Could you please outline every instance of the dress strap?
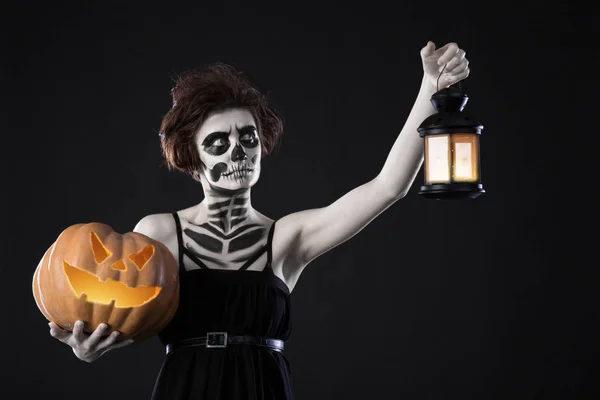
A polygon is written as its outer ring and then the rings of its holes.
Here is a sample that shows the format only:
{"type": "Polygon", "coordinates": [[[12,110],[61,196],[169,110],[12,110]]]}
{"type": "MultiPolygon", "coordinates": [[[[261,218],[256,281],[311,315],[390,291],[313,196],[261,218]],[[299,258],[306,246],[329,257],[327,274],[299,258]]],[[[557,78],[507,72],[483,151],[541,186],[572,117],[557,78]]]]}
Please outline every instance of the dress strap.
{"type": "Polygon", "coordinates": [[[243,266],[239,268],[240,271],[247,270],[258,258],[264,254],[267,249],[267,247],[265,244],[259,251],[255,253],[253,257],[247,260],[247,261],[243,266]]]}
{"type": "Polygon", "coordinates": [[[187,250],[184,246],[182,230],[181,222],[177,212],[174,212],[173,215],[176,223],[177,231],[178,244],[179,260],[180,268],[185,271],[184,260],[184,255],[186,255],[195,263],[201,268],[208,269],[208,267],[197,257],[194,254],[187,250]]]}
{"type": "Polygon", "coordinates": [[[267,268],[271,268],[272,258],[272,243],[274,232],[276,221],[274,221],[270,229],[268,236],[267,245],[266,244],[267,250],[267,268]]]}
{"type": "Polygon", "coordinates": [[[180,270],[184,269],[184,265],[183,261],[184,251],[181,224],[180,219],[177,213],[178,212],[173,212],[172,214],[175,220],[176,225],[177,239],[178,246],[179,268],[180,270]]]}
{"type": "Polygon", "coordinates": [[[271,249],[272,245],[272,240],[275,223],[275,221],[271,227],[268,235],[267,244],[260,249],[257,253],[242,266],[239,270],[246,270],[250,266],[261,256],[267,251],[267,262],[264,271],[271,270],[271,265],[272,253],[271,249]]]}

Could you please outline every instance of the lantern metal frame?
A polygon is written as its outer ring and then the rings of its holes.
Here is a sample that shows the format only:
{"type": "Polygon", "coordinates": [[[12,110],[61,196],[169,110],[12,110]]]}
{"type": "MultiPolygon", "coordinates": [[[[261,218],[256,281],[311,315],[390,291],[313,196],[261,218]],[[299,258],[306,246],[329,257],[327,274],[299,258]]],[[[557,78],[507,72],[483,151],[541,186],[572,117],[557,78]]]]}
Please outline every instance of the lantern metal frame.
{"type": "Polygon", "coordinates": [[[472,182],[458,181],[454,177],[455,163],[454,156],[449,156],[449,178],[447,183],[427,183],[427,169],[428,153],[425,145],[425,184],[420,187],[419,194],[427,198],[438,199],[454,199],[475,198],[486,192],[481,184],[480,137],[483,125],[462,111],[468,100],[468,96],[459,88],[451,86],[438,91],[432,96],[431,101],[437,112],[424,120],[417,130],[425,141],[427,136],[438,135],[448,135],[448,152],[454,153],[455,137],[460,134],[471,135],[479,135],[475,142],[477,159],[470,161],[476,163],[477,178],[472,182]]]}

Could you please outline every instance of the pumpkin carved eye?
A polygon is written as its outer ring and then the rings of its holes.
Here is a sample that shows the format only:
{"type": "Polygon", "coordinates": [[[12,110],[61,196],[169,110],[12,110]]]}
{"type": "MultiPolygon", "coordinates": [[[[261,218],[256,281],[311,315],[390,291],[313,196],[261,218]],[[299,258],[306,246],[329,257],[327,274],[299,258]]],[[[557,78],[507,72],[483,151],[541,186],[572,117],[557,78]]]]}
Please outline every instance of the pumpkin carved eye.
{"type": "Polygon", "coordinates": [[[95,232],[92,232],[91,235],[92,250],[94,255],[95,260],[99,265],[112,255],[112,254],[104,245],[99,238],[95,232]]]}
{"type": "Polygon", "coordinates": [[[154,253],[154,246],[148,244],[143,250],[137,253],[130,255],[129,257],[134,263],[137,267],[140,272],[152,257],[154,253]]]}

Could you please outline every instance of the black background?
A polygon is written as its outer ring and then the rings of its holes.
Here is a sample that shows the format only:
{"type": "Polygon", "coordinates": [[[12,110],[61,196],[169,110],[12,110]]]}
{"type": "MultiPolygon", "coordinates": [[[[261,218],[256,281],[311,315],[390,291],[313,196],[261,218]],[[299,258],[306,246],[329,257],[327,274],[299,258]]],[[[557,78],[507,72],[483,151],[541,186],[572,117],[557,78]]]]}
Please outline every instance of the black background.
{"type": "Polygon", "coordinates": [[[422,76],[419,51],[430,39],[440,46],[453,40],[466,50],[472,73],[462,86],[470,98],[467,110],[485,125],[481,144],[484,196],[472,201],[446,202],[427,200],[416,194],[424,176],[420,173],[408,196],[394,205],[349,242],[320,257],[306,269],[292,296],[294,331],[285,351],[292,365],[297,399],[570,399],[591,398],[600,374],[597,338],[597,259],[593,258],[595,230],[591,181],[582,179],[593,167],[597,116],[593,112],[598,64],[598,10],[547,2],[520,2],[513,6],[459,2],[269,3],[200,2],[190,3],[19,3],[3,11],[3,184],[4,219],[1,305],[2,365],[0,397],[64,399],[148,399],[165,353],[156,339],[109,353],[90,365],[79,361],[67,346],[52,338],[31,294],[31,278],[40,258],[59,233],[71,224],[93,221],[108,223],[117,231],[128,232],[145,215],[182,209],[202,200],[201,188],[189,177],[163,169],[157,133],[162,115],[169,109],[172,78],[182,71],[220,60],[243,70],[271,99],[286,121],[286,132],[275,153],[264,160],[261,178],[253,191],[253,206],[273,219],[306,208],[325,206],[378,173],[414,102],[422,76]]]}

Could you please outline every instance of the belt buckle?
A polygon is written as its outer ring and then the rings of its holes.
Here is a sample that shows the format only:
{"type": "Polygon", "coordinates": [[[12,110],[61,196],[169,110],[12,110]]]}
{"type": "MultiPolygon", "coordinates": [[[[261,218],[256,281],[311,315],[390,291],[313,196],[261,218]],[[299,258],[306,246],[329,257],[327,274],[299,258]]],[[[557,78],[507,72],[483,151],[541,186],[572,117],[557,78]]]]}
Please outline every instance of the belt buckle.
{"type": "Polygon", "coordinates": [[[226,348],[228,341],[228,332],[209,332],[206,336],[206,348],[226,348]]]}

